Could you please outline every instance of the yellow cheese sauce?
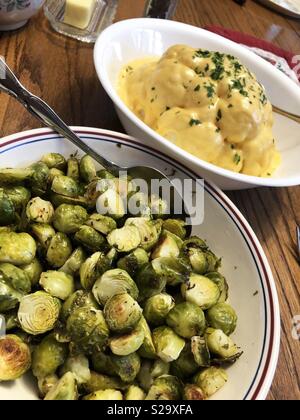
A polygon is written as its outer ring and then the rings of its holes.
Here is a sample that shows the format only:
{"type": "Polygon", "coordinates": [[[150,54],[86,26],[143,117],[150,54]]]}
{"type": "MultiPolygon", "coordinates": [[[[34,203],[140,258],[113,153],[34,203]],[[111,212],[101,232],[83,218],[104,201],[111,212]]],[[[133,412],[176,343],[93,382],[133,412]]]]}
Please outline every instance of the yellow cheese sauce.
{"type": "Polygon", "coordinates": [[[233,56],[202,50],[197,50],[187,46],[177,45],[172,47],[160,58],[147,58],[130,63],[122,69],[118,83],[118,93],[127,106],[144,122],[162,136],[193,155],[213,164],[232,171],[254,176],[265,177],[271,176],[280,164],[281,160],[276,148],[273,132],[273,117],[272,106],[267,98],[264,87],[257,81],[256,77],[233,56]]]}

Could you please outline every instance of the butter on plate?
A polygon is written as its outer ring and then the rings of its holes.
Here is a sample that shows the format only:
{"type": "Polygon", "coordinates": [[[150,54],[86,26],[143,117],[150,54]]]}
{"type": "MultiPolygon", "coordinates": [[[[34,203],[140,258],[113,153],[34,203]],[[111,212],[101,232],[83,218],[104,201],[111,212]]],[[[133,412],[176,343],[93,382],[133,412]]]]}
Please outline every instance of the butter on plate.
{"type": "Polygon", "coordinates": [[[86,29],[90,23],[96,4],[96,0],[66,0],[65,12],[64,19],[64,23],[75,27],[81,29],[86,29]]]}

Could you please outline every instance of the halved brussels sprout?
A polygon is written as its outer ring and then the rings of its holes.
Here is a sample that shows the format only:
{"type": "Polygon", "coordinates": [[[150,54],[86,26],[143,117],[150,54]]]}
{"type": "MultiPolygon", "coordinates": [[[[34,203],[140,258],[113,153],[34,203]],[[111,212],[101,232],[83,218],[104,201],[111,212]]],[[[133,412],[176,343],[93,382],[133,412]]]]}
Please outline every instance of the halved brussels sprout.
{"type": "Polygon", "coordinates": [[[81,177],[84,181],[88,183],[92,181],[93,179],[97,177],[97,175],[95,165],[93,160],[90,156],[86,155],[81,159],[80,164],[80,173],[81,177]]]}
{"type": "Polygon", "coordinates": [[[96,372],[91,371],[90,374],[90,379],[84,384],[83,388],[85,392],[90,393],[96,392],[100,390],[104,390],[114,388],[112,389],[124,390],[127,386],[126,384],[121,381],[118,377],[114,377],[96,373],[96,372]]]}
{"type": "Polygon", "coordinates": [[[182,386],[178,378],[174,376],[170,375],[164,375],[154,380],[153,385],[152,385],[146,398],[146,400],[166,400],[175,401],[181,399],[181,390],[182,386]]]}
{"type": "Polygon", "coordinates": [[[207,314],[207,319],[210,326],[215,329],[219,329],[223,331],[227,336],[231,335],[235,331],[237,324],[237,319],[238,321],[237,315],[234,309],[229,305],[225,303],[219,303],[208,310],[207,314]]]}
{"type": "Polygon", "coordinates": [[[98,276],[97,264],[102,254],[101,252],[97,252],[90,257],[86,259],[84,263],[81,266],[79,271],[80,275],[81,286],[86,290],[90,290],[93,287],[98,276]]]}
{"type": "Polygon", "coordinates": [[[243,354],[239,350],[237,346],[230,337],[229,337],[221,330],[217,330],[210,328],[208,328],[205,335],[208,347],[211,353],[215,355],[222,361],[230,363],[230,362],[234,362],[243,354]]]}
{"type": "Polygon", "coordinates": [[[36,258],[34,258],[32,262],[26,265],[24,265],[20,267],[27,276],[31,282],[31,286],[33,287],[37,285],[39,281],[41,273],[43,272],[43,268],[41,262],[36,258]]]}
{"type": "Polygon", "coordinates": [[[4,191],[5,190],[0,190],[0,226],[5,226],[12,225],[16,220],[15,206],[11,200],[4,191]]]}
{"type": "Polygon", "coordinates": [[[43,200],[39,197],[36,197],[29,201],[26,208],[26,215],[29,221],[39,223],[43,223],[47,224],[51,223],[52,219],[54,215],[54,209],[51,203],[51,202],[43,200]]]}
{"type": "Polygon", "coordinates": [[[151,214],[156,218],[160,218],[162,219],[166,217],[169,213],[169,207],[167,201],[164,200],[156,195],[152,194],[154,195],[151,195],[150,200],[151,214]]]}
{"type": "Polygon", "coordinates": [[[61,366],[65,361],[67,357],[68,351],[68,346],[65,344],[57,342],[53,334],[51,334],[43,339],[40,344],[35,347],[32,356],[32,369],[33,375],[39,379],[55,374],[59,366],[61,366]]]}
{"type": "Polygon", "coordinates": [[[39,283],[42,288],[48,293],[52,296],[64,301],[71,295],[75,292],[75,286],[73,277],[63,272],[53,271],[48,271],[43,273],[42,274],[39,283]]]}
{"type": "Polygon", "coordinates": [[[72,157],[68,159],[67,164],[67,176],[77,181],[80,179],[79,162],[77,158],[76,157],[72,157]]]}
{"type": "Polygon", "coordinates": [[[206,395],[201,388],[196,385],[190,384],[186,384],[183,391],[183,400],[189,401],[193,401],[193,400],[197,401],[198,400],[202,401],[206,399],[206,395]]]}
{"type": "Polygon", "coordinates": [[[177,334],[184,338],[190,339],[194,336],[203,334],[206,328],[206,322],[204,313],[200,307],[190,302],[184,302],[176,305],[168,314],[166,320],[167,325],[173,329],[177,334]]]}
{"type": "Polygon", "coordinates": [[[159,234],[157,230],[155,222],[154,222],[148,218],[142,217],[135,218],[130,218],[126,220],[125,227],[130,227],[134,228],[134,227],[138,230],[140,238],[140,246],[147,251],[151,250],[157,243],[159,238],[159,234]]]}
{"type": "Polygon", "coordinates": [[[185,346],[185,341],[174,332],[171,328],[163,326],[164,327],[159,327],[153,331],[153,340],[157,355],[160,359],[167,363],[169,363],[178,359],[181,353],[185,346]]]}
{"type": "Polygon", "coordinates": [[[138,248],[132,252],[119,260],[117,265],[119,266],[117,267],[126,271],[133,277],[135,277],[139,271],[143,266],[149,262],[149,258],[147,253],[144,249],[140,248],[138,248]]]}
{"type": "Polygon", "coordinates": [[[48,249],[46,257],[47,261],[51,266],[55,268],[59,268],[63,266],[72,254],[72,245],[70,240],[66,234],[59,232],[51,239],[48,249]]]}
{"type": "Polygon", "coordinates": [[[142,192],[130,191],[127,198],[128,202],[128,213],[136,217],[136,216],[141,217],[151,218],[151,209],[149,205],[149,200],[148,195],[142,192]]]}
{"type": "Polygon", "coordinates": [[[115,230],[110,233],[107,238],[108,242],[111,247],[115,247],[119,252],[125,252],[127,253],[139,247],[141,243],[141,240],[139,230],[134,226],[126,226],[115,230]]]}
{"type": "Polygon", "coordinates": [[[70,177],[62,175],[58,176],[56,176],[53,180],[52,184],[51,189],[54,193],[64,196],[74,198],[78,197],[80,195],[80,191],[79,186],[77,181],[70,177]]]}
{"type": "Polygon", "coordinates": [[[35,223],[31,225],[31,231],[33,235],[41,246],[44,251],[47,251],[49,247],[51,241],[54,237],[56,233],[54,229],[51,225],[36,223],[35,223]]]}
{"type": "Polygon", "coordinates": [[[29,181],[33,195],[34,196],[39,196],[45,194],[47,187],[48,183],[49,173],[50,172],[48,167],[45,163],[41,162],[38,162],[31,165],[31,169],[33,169],[33,173],[32,177],[30,177],[29,181]]]}
{"type": "Polygon", "coordinates": [[[106,354],[102,352],[99,352],[95,353],[91,356],[92,364],[94,371],[98,373],[98,374],[113,375],[115,374],[115,369],[112,362],[111,355],[106,354]]]}
{"type": "Polygon", "coordinates": [[[19,378],[28,371],[31,365],[31,354],[30,349],[18,336],[12,335],[7,335],[3,337],[0,337],[0,381],[10,381],[15,380],[19,378]]]}
{"type": "Polygon", "coordinates": [[[224,276],[217,272],[210,272],[212,273],[207,273],[206,276],[207,277],[210,279],[219,287],[221,295],[220,296],[218,303],[223,303],[227,301],[229,292],[229,287],[227,282],[224,276]]]}
{"type": "Polygon", "coordinates": [[[55,228],[60,232],[67,234],[73,234],[77,232],[80,228],[88,219],[88,214],[84,207],[74,205],[62,204],[56,209],[54,217],[54,221],[53,223],[55,228]]]}
{"type": "Polygon", "coordinates": [[[185,299],[189,302],[193,303],[199,306],[202,310],[206,310],[214,306],[218,301],[220,297],[220,291],[217,285],[213,281],[206,277],[199,275],[193,273],[190,277],[189,281],[182,285],[182,294],[185,299]]]}
{"type": "Polygon", "coordinates": [[[105,347],[109,334],[109,330],[103,315],[102,312],[91,307],[81,307],[83,308],[78,308],[73,311],[67,321],[67,331],[70,335],[72,340],[78,348],[81,351],[85,354],[92,354],[97,351],[101,351],[105,347]]]}
{"type": "Polygon", "coordinates": [[[109,189],[106,191],[97,198],[96,205],[97,211],[99,214],[111,217],[117,220],[123,218],[125,214],[125,208],[123,200],[116,190],[112,189],[109,189]]]}
{"type": "Polygon", "coordinates": [[[83,400],[90,401],[98,401],[103,400],[107,401],[112,400],[112,401],[123,400],[123,396],[121,392],[117,390],[113,389],[107,389],[105,390],[101,390],[84,397],[83,400]]]}
{"type": "Polygon", "coordinates": [[[171,363],[171,372],[176,376],[181,379],[185,379],[190,377],[196,373],[199,369],[199,367],[194,359],[191,349],[191,347],[190,343],[186,343],[185,346],[177,360],[171,363]]]}
{"type": "Polygon", "coordinates": [[[175,307],[175,302],[172,296],[165,293],[160,293],[153,296],[146,301],[144,308],[144,315],[147,321],[152,325],[156,326],[160,326],[164,324],[167,316],[171,310],[175,307]]]}
{"type": "Polygon", "coordinates": [[[68,372],[69,372],[73,373],[78,385],[82,385],[86,383],[91,380],[91,372],[89,368],[89,361],[83,354],[79,354],[77,355],[69,355],[69,356],[66,360],[62,366],[60,370],[60,374],[63,375],[68,372]]]}
{"type": "Polygon", "coordinates": [[[24,293],[30,293],[31,289],[31,282],[29,278],[26,273],[22,269],[15,266],[9,263],[0,263],[0,273],[2,273],[7,284],[11,286],[11,287],[19,292],[24,293]]]}
{"type": "Polygon", "coordinates": [[[175,219],[168,219],[163,222],[163,229],[167,231],[172,233],[178,237],[183,240],[186,238],[187,233],[185,228],[186,224],[183,220],[175,219]]]}
{"type": "Polygon", "coordinates": [[[139,355],[144,358],[149,359],[155,359],[156,357],[156,350],[153,341],[152,337],[152,333],[146,320],[143,315],[138,325],[138,329],[139,328],[143,331],[144,335],[144,340],[142,345],[139,349],[139,355]]]}
{"type": "Polygon", "coordinates": [[[214,367],[209,367],[211,368],[206,369],[195,376],[194,379],[195,384],[200,387],[206,396],[210,397],[217,393],[220,389],[224,387],[228,380],[228,376],[225,370],[214,367]]]}
{"type": "Polygon", "coordinates": [[[124,333],[132,330],[137,325],[141,318],[142,314],[142,310],[138,303],[127,293],[124,293],[112,296],[106,303],[104,309],[104,316],[110,330],[114,332],[120,333],[124,333]]]}
{"type": "Polygon", "coordinates": [[[214,254],[210,251],[205,241],[197,237],[193,237],[188,239],[184,242],[183,251],[189,258],[194,271],[198,274],[204,274],[217,271],[221,265],[221,260],[214,254]]]}
{"type": "Polygon", "coordinates": [[[106,236],[114,230],[117,229],[117,224],[115,220],[113,218],[99,214],[92,214],[86,224],[89,226],[93,228],[97,231],[106,236]]]}
{"type": "Polygon", "coordinates": [[[74,237],[74,239],[82,245],[87,249],[92,252],[96,252],[104,248],[106,242],[104,238],[101,234],[91,227],[87,226],[82,226],[76,233],[74,237]]]}
{"type": "Polygon", "coordinates": [[[34,169],[32,168],[24,168],[26,169],[18,168],[1,168],[0,171],[0,186],[7,185],[19,185],[23,183],[25,181],[31,179],[34,174],[34,169]]]}
{"type": "Polygon", "coordinates": [[[187,281],[191,273],[191,267],[188,262],[185,258],[166,257],[162,258],[158,258],[152,261],[152,265],[157,275],[165,279],[166,283],[170,286],[177,286],[187,281]]]}
{"type": "Polygon", "coordinates": [[[84,307],[90,307],[95,309],[99,309],[98,305],[93,296],[92,293],[81,290],[78,290],[69,297],[64,303],[61,312],[61,319],[65,322],[68,318],[76,309],[84,307]]]}
{"type": "Polygon", "coordinates": [[[116,373],[121,379],[125,383],[133,383],[137,376],[140,370],[141,366],[141,362],[140,358],[137,353],[133,353],[127,356],[120,356],[112,355],[112,361],[114,365],[116,373]]]}
{"type": "Polygon", "coordinates": [[[74,375],[70,372],[68,372],[56,383],[48,393],[45,398],[46,401],[56,400],[59,401],[73,401],[78,399],[78,394],[76,380],[74,375]]]}
{"type": "Polygon", "coordinates": [[[61,307],[59,300],[44,292],[40,291],[26,296],[21,299],[18,314],[18,320],[23,330],[29,334],[34,335],[38,335],[43,334],[53,329],[59,317],[59,314],[61,307]]]}
{"type": "Polygon", "coordinates": [[[25,265],[31,263],[35,257],[36,253],[36,244],[34,240],[30,235],[26,233],[4,232],[0,232],[0,263],[10,263],[14,265],[19,266],[25,265]]]}
{"type": "Polygon", "coordinates": [[[140,300],[146,299],[161,293],[165,289],[166,285],[166,278],[163,276],[158,274],[154,268],[153,260],[151,263],[145,265],[140,271],[136,277],[136,282],[139,290],[140,300]]]}
{"type": "Polygon", "coordinates": [[[6,331],[10,331],[17,328],[18,326],[18,321],[17,312],[14,310],[4,314],[5,323],[6,331]]]}
{"type": "Polygon", "coordinates": [[[56,169],[63,171],[66,169],[66,165],[67,163],[65,157],[58,153],[47,153],[49,154],[45,154],[42,158],[41,161],[46,164],[49,169],[55,168],[56,169]]]}
{"type": "Polygon", "coordinates": [[[130,276],[126,271],[118,269],[114,269],[108,271],[103,274],[99,280],[97,280],[93,288],[93,293],[96,299],[99,304],[104,306],[108,300],[115,295],[124,293],[128,293],[134,300],[137,300],[139,293],[137,286],[130,276]]]}
{"type": "Polygon", "coordinates": [[[90,209],[90,205],[85,197],[80,195],[76,197],[70,197],[55,193],[52,192],[50,195],[50,198],[53,205],[56,209],[62,205],[66,205],[79,206],[85,209],[90,209]]]}
{"type": "Polygon", "coordinates": [[[205,338],[198,336],[193,336],[191,340],[191,350],[194,357],[194,359],[198,366],[201,367],[205,368],[210,367],[211,361],[210,354],[207,343],[205,338]]]}
{"type": "Polygon", "coordinates": [[[59,176],[63,176],[65,175],[64,172],[60,170],[55,168],[51,168],[49,172],[48,180],[49,186],[51,186],[55,177],[59,176]]]}
{"type": "Polygon", "coordinates": [[[127,390],[125,396],[125,400],[132,401],[140,401],[145,400],[146,395],[143,390],[139,387],[135,385],[131,385],[127,390]]]}
{"type": "Polygon", "coordinates": [[[11,187],[6,187],[4,191],[8,198],[10,199],[13,204],[16,211],[20,211],[21,213],[24,208],[25,208],[31,197],[31,192],[26,188],[22,186],[15,186],[11,187]]]}
{"type": "Polygon", "coordinates": [[[148,392],[152,385],[154,380],[155,379],[163,375],[168,375],[170,370],[170,364],[166,363],[159,359],[153,362],[147,361],[143,361],[141,368],[138,375],[138,381],[140,385],[145,392],[148,392]]]}
{"type": "Polygon", "coordinates": [[[59,380],[58,376],[55,374],[42,378],[41,377],[38,381],[39,394],[41,398],[44,398],[54,387],[58,382],[59,380]]]}
{"type": "Polygon", "coordinates": [[[138,325],[134,330],[129,333],[125,335],[118,336],[113,338],[109,340],[109,346],[113,354],[119,356],[127,356],[139,350],[143,344],[145,335],[143,329],[138,325]]]}
{"type": "Polygon", "coordinates": [[[58,270],[60,271],[73,276],[78,274],[81,267],[84,263],[86,260],[86,254],[84,250],[80,247],[78,247],[72,254],[62,267],[58,270]]]}
{"type": "Polygon", "coordinates": [[[180,249],[175,239],[168,233],[162,235],[158,243],[154,249],[152,253],[152,259],[173,257],[175,258],[179,257],[180,251],[180,249]]]}
{"type": "Polygon", "coordinates": [[[115,179],[115,176],[113,174],[106,170],[104,169],[100,169],[102,170],[97,171],[97,176],[101,179],[115,179]]]}
{"type": "Polygon", "coordinates": [[[0,273],[0,313],[5,313],[17,307],[18,304],[21,300],[24,295],[25,294],[14,289],[11,285],[7,283],[3,275],[3,274],[0,273]]]}

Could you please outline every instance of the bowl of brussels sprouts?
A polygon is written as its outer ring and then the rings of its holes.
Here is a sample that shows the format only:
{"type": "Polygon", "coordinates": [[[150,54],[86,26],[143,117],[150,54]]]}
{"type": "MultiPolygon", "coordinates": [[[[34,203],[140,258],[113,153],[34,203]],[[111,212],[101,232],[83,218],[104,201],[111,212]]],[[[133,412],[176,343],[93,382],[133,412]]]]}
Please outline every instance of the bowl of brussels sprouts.
{"type": "MultiPolygon", "coordinates": [[[[257,400],[266,398],[274,375],[279,351],[280,333],[280,315],[275,283],[265,255],[255,235],[241,214],[221,191],[209,183],[205,184],[204,222],[190,233],[182,219],[171,218],[153,211],[153,199],[142,197],[139,215],[130,214],[124,203],[128,194],[132,194],[131,179],[124,177],[120,179],[95,165],[89,157],[81,155],[69,142],[46,128],[3,138],[0,145],[0,399],[91,400],[257,400]],[[107,189],[98,189],[99,182],[110,179],[107,189]],[[105,215],[98,211],[98,202],[108,208],[105,215]]],[[[143,163],[161,170],[177,179],[191,178],[197,182],[197,175],[181,164],[125,135],[95,129],[77,128],[78,134],[114,162],[132,165],[143,163]]]]}

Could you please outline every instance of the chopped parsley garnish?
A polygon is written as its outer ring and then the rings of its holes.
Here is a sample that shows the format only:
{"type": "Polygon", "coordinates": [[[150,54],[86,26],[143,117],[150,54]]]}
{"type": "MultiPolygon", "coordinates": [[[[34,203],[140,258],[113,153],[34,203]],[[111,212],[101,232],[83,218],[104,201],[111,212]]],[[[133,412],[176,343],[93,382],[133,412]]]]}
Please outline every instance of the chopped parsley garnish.
{"type": "Polygon", "coordinates": [[[217,122],[219,122],[222,118],[222,112],[220,109],[217,114],[217,122]]]}
{"type": "Polygon", "coordinates": [[[233,108],[233,104],[229,104],[228,107],[229,108],[233,108]]]}
{"type": "Polygon", "coordinates": [[[220,127],[219,129],[218,127],[216,130],[216,133],[220,133],[221,131],[220,127]]]}
{"type": "Polygon", "coordinates": [[[234,79],[236,80],[232,80],[232,85],[230,86],[231,90],[236,89],[234,90],[238,90],[240,94],[246,97],[250,96],[249,95],[248,92],[244,89],[246,85],[246,82],[244,78],[243,83],[238,79],[234,79]]]}
{"type": "Polygon", "coordinates": [[[237,152],[234,156],[234,162],[236,165],[240,165],[239,164],[241,161],[241,157],[237,152]]]}
{"type": "Polygon", "coordinates": [[[152,87],[152,91],[155,91],[157,89],[154,87],[152,87]]]}
{"type": "Polygon", "coordinates": [[[204,72],[208,72],[208,71],[210,67],[210,66],[211,65],[207,64],[204,70],[206,71],[204,72]]]}
{"type": "Polygon", "coordinates": [[[212,57],[211,56],[212,53],[210,51],[206,50],[201,50],[201,49],[195,52],[195,53],[197,57],[206,58],[212,57]]]}
{"type": "Polygon", "coordinates": [[[189,123],[189,124],[191,127],[200,125],[201,123],[201,121],[197,119],[191,119],[189,123]]]}
{"type": "Polygon", "coordinates": [[[213,85],[205,85],[205,89],[207,90],[207,96],[208,98],[212,98],[213,97],[215,93],[215,89],[213,85]]]}
{"type": "Polygon", "coordinates": [[[166,108],[166,111],[169,111],[171,109],[168,105],[166,108]]]}
{"type": "Polygon", "coordinates": [[[200,91],[201,88],[200,85],[197,85],[194,90],[196,92],[200,91]]]}

